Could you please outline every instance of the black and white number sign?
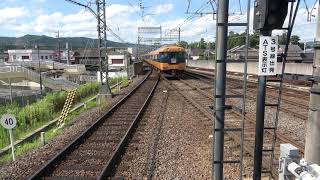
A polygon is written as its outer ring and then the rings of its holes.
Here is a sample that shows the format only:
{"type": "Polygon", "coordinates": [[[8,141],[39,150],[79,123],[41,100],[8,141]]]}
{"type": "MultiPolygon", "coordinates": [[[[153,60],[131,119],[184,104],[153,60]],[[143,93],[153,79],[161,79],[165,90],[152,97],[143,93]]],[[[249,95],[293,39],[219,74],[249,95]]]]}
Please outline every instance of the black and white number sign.
{"type": "Polygon", "coordinates": [[[258,75],[261,76],[265,76],[276,75],[277,71],[277,59],[278,41],[278,37],[264,36],[260,36],[259,53],[259,60],[258,75]]]}
{"type": "Polygon", "coordinates": [[[4,128],[9,129],[13,129],[16,125],[16,119],[13,115],[9,114],[4,114],[1,118],[1,124],[4,128]]]}

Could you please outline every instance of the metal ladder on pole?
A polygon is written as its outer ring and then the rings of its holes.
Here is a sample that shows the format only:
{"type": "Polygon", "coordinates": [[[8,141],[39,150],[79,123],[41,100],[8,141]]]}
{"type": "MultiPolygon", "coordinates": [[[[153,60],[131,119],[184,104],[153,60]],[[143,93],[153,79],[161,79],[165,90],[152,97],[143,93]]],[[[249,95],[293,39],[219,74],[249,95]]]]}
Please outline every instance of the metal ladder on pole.
{"type": "Polygon", "coordinates": [[[300,2],[300,0],[288,0],[289,4],[290,11],[289,14],[289,19],[287,27],[279,29],[287,32],[286,43],[284,51],[284,54],[279,58],[282,60],[282,64],[281,73],[279,78],[275,77],[271,79],[267,78],[266,82],[269,83],[274,83],[276,84],[278,97],[275,103],[266,100],[265,106],[267,111],[267,108],[276,108],[276,111],[275,116],[273,122],[269,125],[264,127],[264,141],[266,140],[265,136],[267,133],[272,135],[271,146],[270,148],[270,143],[268,147],[263,141],[263,146],[262,153],[263,161],[268,160],[266,161],[270,164],[266,167],[262,166],[262,170],[261,173],[268,176],[270,180],[273,178],[274,172],[273,172],[275,163],[277,166],[278,162],[278,161],[274,162],[277,136],[277,128],[279,119],[281,102],[283,90],[283,80],[284,76],[288,50],[289,48],[290,39],[294,23],[299,6],[300,2]]]}
{"type": "MultiPolygon", "coordinates": [[[[226,105],[219,109],[216,107],[213,108],[215,114],[218,111],[223,111],[232,109],[238,112],[241,116],[240,120],[239,127],[225,127],[223,123],[223,128],[216,128],[215,123],[214,125],[213,136],[214,138],[216,133],[227,133],[232,134],[230,133],[237,134],[240,139],[240,144],[239,142],[240,149],[240,153],[238,159],[225,160],[222,155],[222,160],[216,161],[215,159],[215,155],[213,152],[213,169],[218,164],[223,166],[225,164],[238,164],[239,174],[239,179],[242,180],[244,172],[243,163],[244,155],[243,157],[244,151],[244,142],[245,120],[245,102],[246,98],[247,80],[247,68],[248,56],[249,40],[249,36],[250,8],[250,4],[251,0],[246,0],[247,2],[246,22],[236,23],[229,22],[225,23],[221,23],[217,21],[217,26],[238,27],[242,27],[246,28],[245,55],[244,59],[240,60],[224,60],[216,59],[215,66],[215,86],[217,83],[217,71],[216,71],[218,63],[243,63],[243,83],[241,88],[241,94],[230,94],[230,93],[223,95],[218,95],[215,88],[214,92],[214,96],[215,102],[220,99],[231,100],[239,100],[239,106],[231,105],[226,105]]],[[[214,179],[214,170],[212,175],[214,179]]],[[[229,86],[225,91],[228,91],[229,86]]],[[[215,37],[218,38],[218,36],[215,37]]]]}

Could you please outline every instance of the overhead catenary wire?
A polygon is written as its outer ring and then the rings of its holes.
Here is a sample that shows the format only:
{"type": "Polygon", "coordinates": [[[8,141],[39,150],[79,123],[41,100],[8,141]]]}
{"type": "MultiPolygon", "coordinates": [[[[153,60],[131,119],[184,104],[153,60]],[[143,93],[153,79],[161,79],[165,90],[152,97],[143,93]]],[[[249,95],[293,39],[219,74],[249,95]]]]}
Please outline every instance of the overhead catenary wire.
{"type": "MultiPolygon", "coordinates": [[[[83,4],[73,0],[65,0],[67,1],[74,4],[84,7],[86,9],[88,9],[97,19],[97,15],[96,12],[89,6],[93,3],[90,1],[89,0],[88,5],[83,4]]],[[[117,34],[107,25],[106,24],[107,31],[109,31],[113,37],[114,37],[120,41],[124,43],[126,42],[117,34]]]]}
{"type": "Polygon", "coordinates": [[[314,2],[312,7],[310,10],[306,1],[307,0],[305,0],[303,1],[307,11],[307,21],[310,22],[311,22],[312,18],[313,17],[315,17],[312,15],[314,8],[315,10],[316,3],[317,5],[318,0],[314,0],[316,1],[314,2]]]}

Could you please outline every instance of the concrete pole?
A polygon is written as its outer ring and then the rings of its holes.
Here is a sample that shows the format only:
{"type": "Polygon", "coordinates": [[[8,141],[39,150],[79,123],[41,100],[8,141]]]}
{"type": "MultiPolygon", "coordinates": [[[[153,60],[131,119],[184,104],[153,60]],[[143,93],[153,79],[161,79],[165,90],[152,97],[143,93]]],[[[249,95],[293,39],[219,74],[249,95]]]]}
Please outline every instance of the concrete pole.
{"type": "Polygon", "coordinates": [[[11,78],[9,78],[9,82],[10,94],[10,99],[12,105],[13,102],[13,98],[12,87],[11,78]]]}
{"type": "Polygon", "coordinates": [[[179,32],[178,36],[179,40],[179,45],[181,41],[181,28],[179,26],[179,32]]]}
{"type": "Polygon", "coordinates": [[[41,62],[40,53],[40,49],[39,44],[36,45],[37,51],[38,61],[39,75],[40,90],[41,96],[42,94],[43,89],[42,86],[42,82],[41,67],[41,62]]]}
{"type": "Polygon", "coordinates": [[[66,42],[67,56],[67,62],[68,66],[70,63],[70,55],[69,48],[69,44],[70,43],[66,42]]]}
{"type": "Polygon", "coordinates": [[[62,63],[61,62],[61,58],[60,47],[60,33],[61,32],[57,31],[58,45],[58,62],[62,63]]]}
{"type": "Polygon", "coordinates": [[[41,139],[41,143],[43,147],[46,143],[45,136],[45,132],[42,132],[40,133],[41,137],[40,135],[41,139]]]}
{"type": "Polygon", "coordinates": [[[309,117],[306,123],[306,133],[305,154],[305,158],[307,162],[311,164],[314,163],[320,164],[320,139],[319,141],[320,133],[320,78],[320,23],[320,9],[318,8],[317,26],[315,43],[314,48],[314,62],[313,77],[315,81],[313,82],[312,87],[310,93],[309,116],[309,117]]]}
{"type": "Polygon", "coordinates": [[[216,35],[217,33],[216,44],[216,59],[217,63],[216,68],[215,91],[215,95],[220,97],[215,99],[215,115],[214,117],[215,121],[215,125],[214,129],[216,129],[215,133],[214,142],[214,147],[213,178],[215,180],[223,180],[223,166],[222,162],[224,158],[224,132],[225,106],[226,82],[226,68],[227,46],[227,42],[228,26],[225,24],[228,23],[228,18],[229,0],[219,0],[218,3],[217,26],[217,30],[216,35]]]}

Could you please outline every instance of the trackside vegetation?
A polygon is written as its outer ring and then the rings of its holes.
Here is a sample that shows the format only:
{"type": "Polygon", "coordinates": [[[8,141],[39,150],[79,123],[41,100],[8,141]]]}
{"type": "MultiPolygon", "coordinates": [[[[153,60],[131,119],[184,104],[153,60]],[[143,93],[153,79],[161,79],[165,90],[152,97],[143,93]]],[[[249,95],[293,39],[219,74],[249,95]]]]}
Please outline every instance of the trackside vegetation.
{"type": "MultiPolygon", "coordinates": [[[[24,107],[19,107],[19,105],[15,103],[5,106],[0,107],[0,115],[8,113],[15,115],[17,121],[17,125],[13,131],[15,140],[20,139],[24,137],[28,134],[39,128],[53,119],[59,116],[59,114],[62,109],[67,96],[67,92],[63,91],[59,92],[49,93],[41,99],[36,102],[31,104],[24,107]]],[[[87,83],[79,87],[76,94],[74,103],[80,102],[81,100],[89,97],[94,95],[98,93],[100,87],[98,83],[87,83]]],[[[5,146],[9,145],[9,136],[8,131],[1,126],[0,129],[0,149],[5,147],[5,146]]]]}

